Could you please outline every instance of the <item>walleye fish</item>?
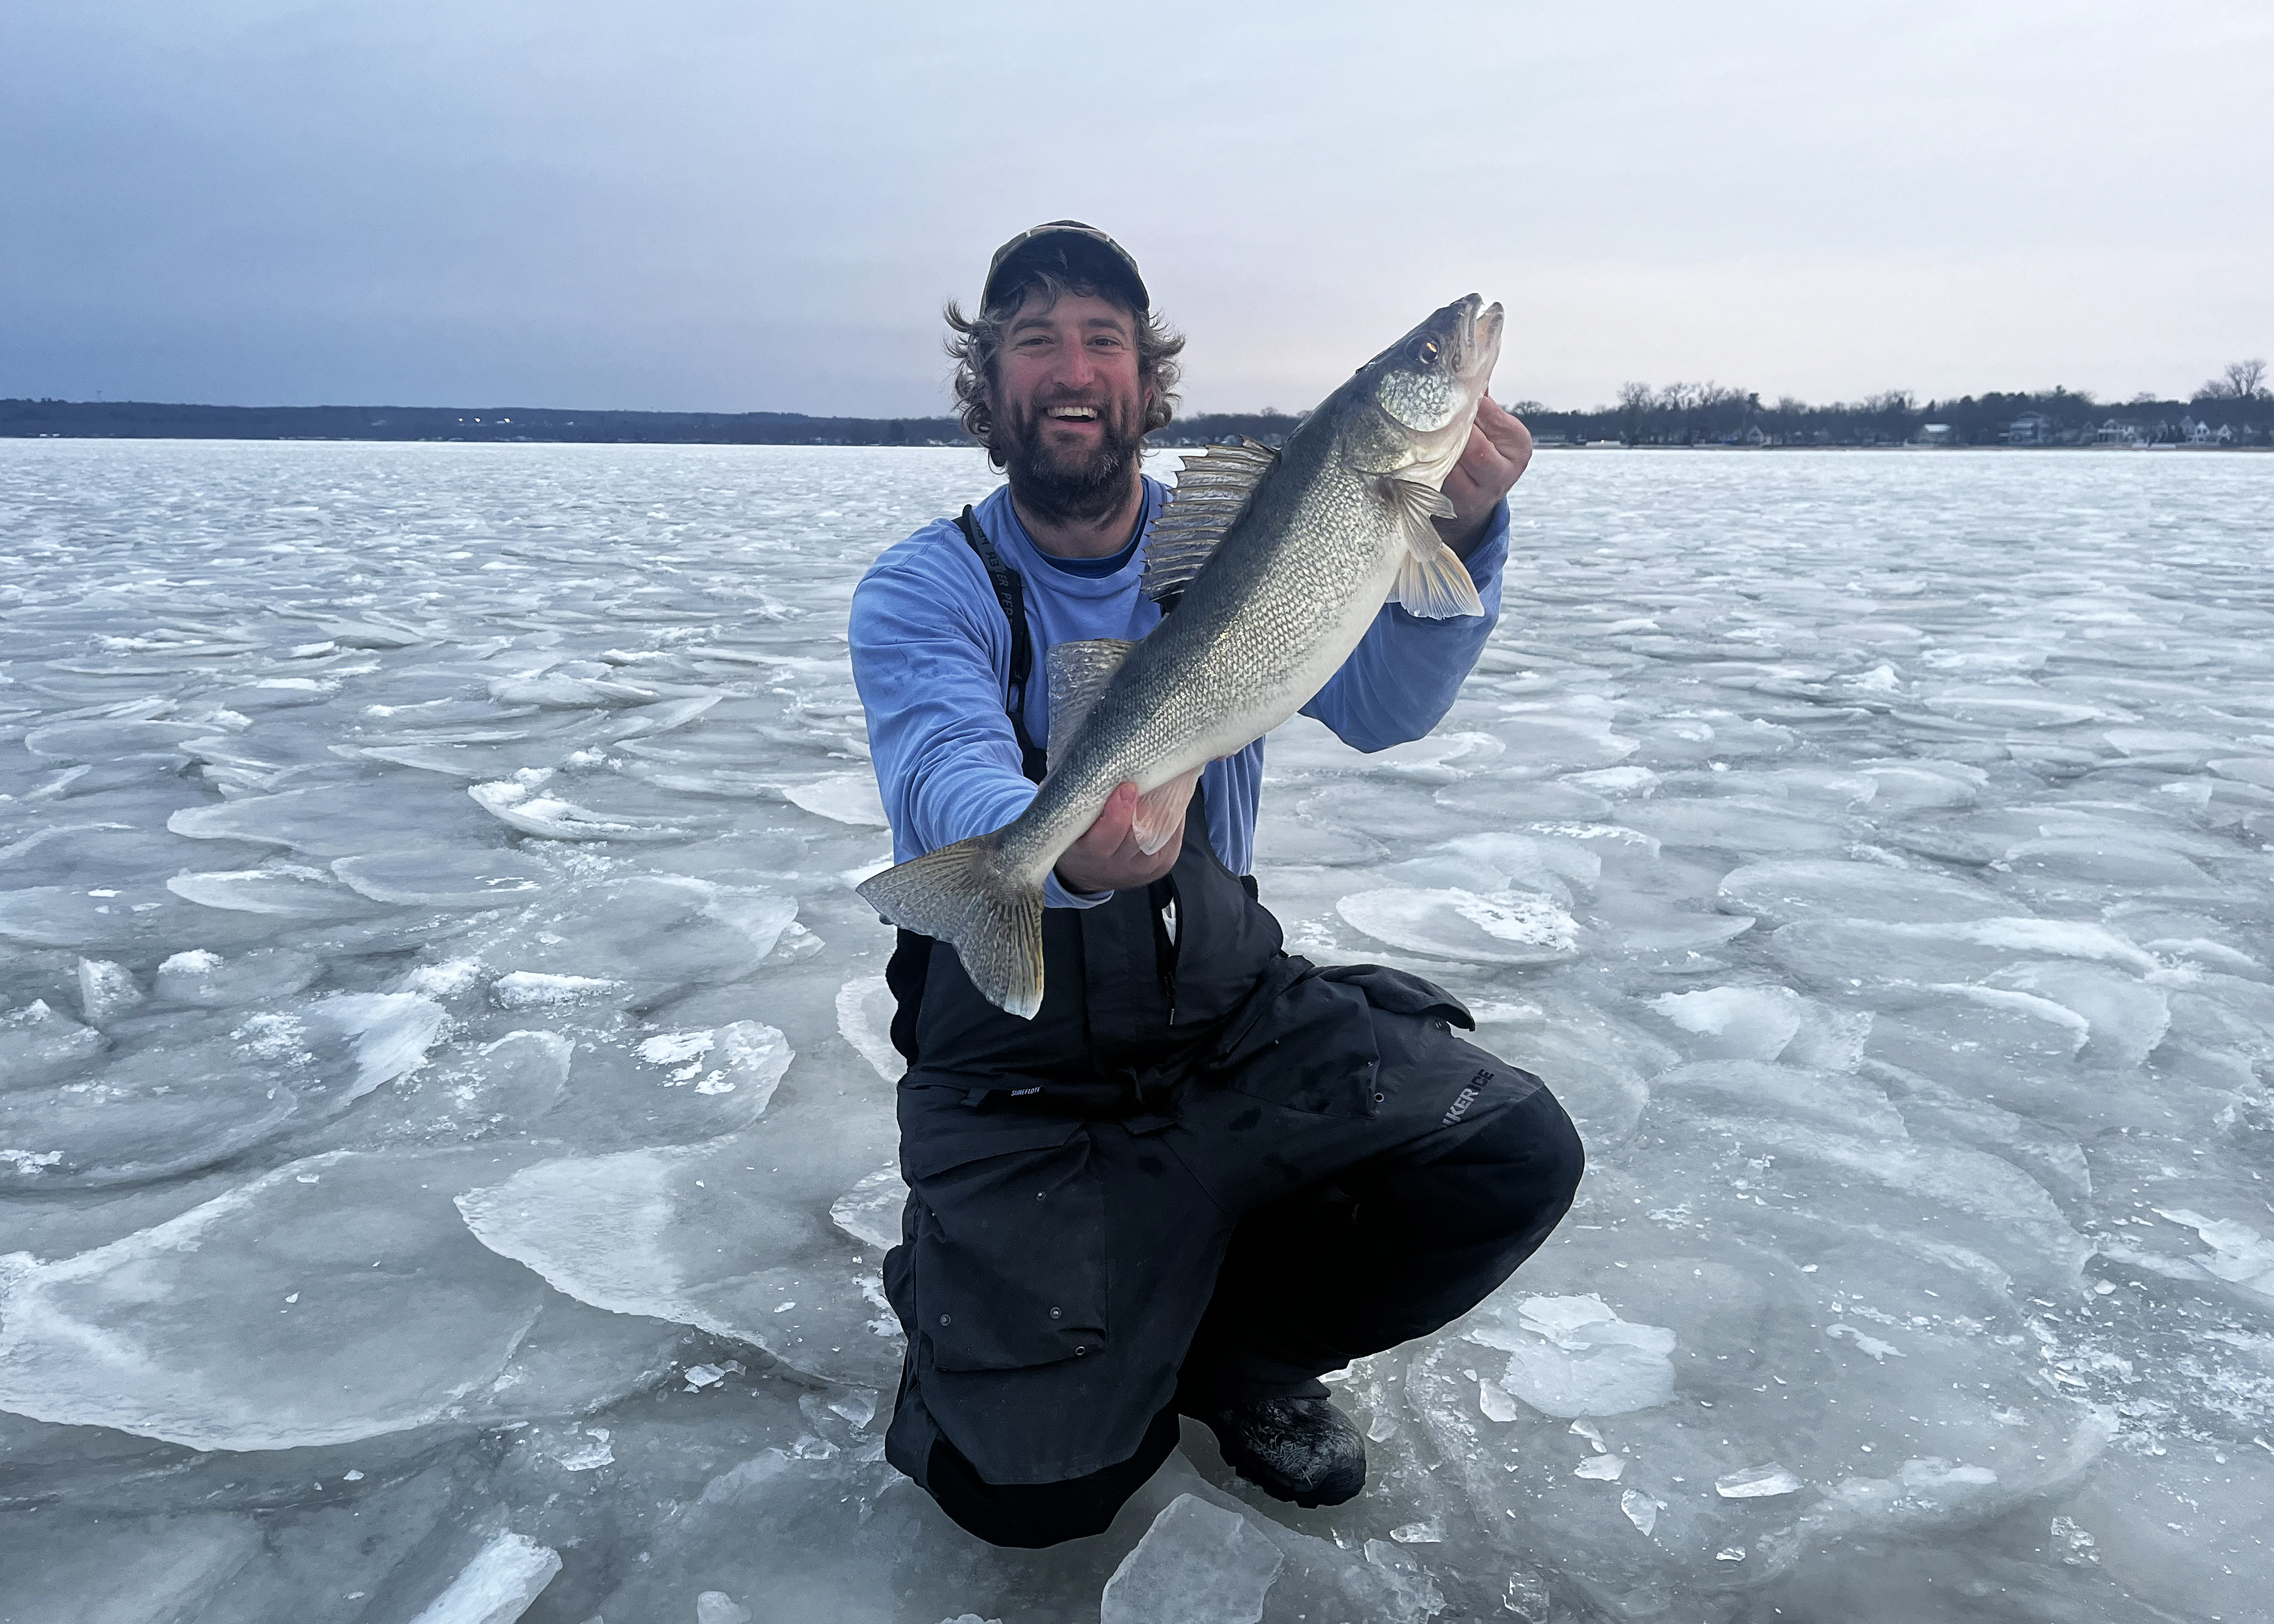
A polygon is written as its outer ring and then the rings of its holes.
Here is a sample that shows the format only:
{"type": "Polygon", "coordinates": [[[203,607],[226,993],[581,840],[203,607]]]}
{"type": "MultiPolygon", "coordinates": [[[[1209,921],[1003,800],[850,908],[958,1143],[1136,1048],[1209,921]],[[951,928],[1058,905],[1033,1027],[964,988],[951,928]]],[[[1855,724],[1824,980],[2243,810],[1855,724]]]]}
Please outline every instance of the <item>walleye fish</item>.
{"type": "Polygon", "coordinates": [[[1035,800],[1014,821],[990,833],[953,843],[870,878],[858,891],[894,925],[952,943],[975,986],[1000,1009],[1032,1019],[1043,1001],[1043,887],[1058,858],[1091,824],[1121,781],[1140,786],[1133,832],[1143,851],[1156,852],[1178,827],[1201,768],[1236,752],[1299,711],[1334,675],[1389,600],[1431,619],[1484,613],[1472,578],[1430,521],[1454,511],[1440,488],[1465,447],[1499,350],[1503,312],[1472,295],[1445,306],[1362,367],[1301,424],[1276,454],[1252,441],[1186,458],[1171,504],[1149,536],[1142,590],[1156,599],[1179,594],[1178,605],[1143,641],[1094,640],[1061,643],[1049,650],[1050,768],[1035,800]]]}

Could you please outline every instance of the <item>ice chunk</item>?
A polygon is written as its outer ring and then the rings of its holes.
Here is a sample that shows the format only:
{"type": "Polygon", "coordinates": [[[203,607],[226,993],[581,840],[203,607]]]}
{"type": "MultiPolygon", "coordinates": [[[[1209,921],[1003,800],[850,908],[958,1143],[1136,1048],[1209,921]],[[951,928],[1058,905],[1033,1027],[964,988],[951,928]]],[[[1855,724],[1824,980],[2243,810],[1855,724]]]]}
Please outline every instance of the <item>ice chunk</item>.
{"type": "Polygon", "coordinates": [[[1673,1394],[1675,1333],[1663,1327],[1624,1321],[1597,1296],[1524,1297],[1495,1305],[1490,1317],[1466,1332],[1469,1340],[1511,1354],[1500,1384],[1505,1390],[1544,1414],[1563,1417],[1621,1414],[1664,1403],[1673,1394]]]}
{"type": "Polygon", "coordinates": [[[287,846],[325,859],[380,852],[428,851],[475,845],[490,833],[478,813],[467,809],[463,797],[404,784],[397,778],[380,795],[365,786],[326,786],[240,798],[175,811],[165,824],[171,832],[194,838],[252,841],[287,846]]]}
{"type": "Polygon", "coordinates": [[[2170,1000],[2163,989],[2095,965],[2072,962],[2019,965],[1997,975],[1997,984],[2046,997],[2084,1019],[2087,1038],[2077,1056],[2083,1064],[2101,1068],[2127,1069],[2140,1064],[2162,1041],[2171,1025],[2170,1000]]]}
{"type": "Polygon", "coordinates": [[[836,822],[868,827],[888,827],[889,822],[872,772],[862,771],[835,774],[785,787],[783,793],[794,804],[804,810],[836,822]]]}
{"type": "Polygon", "coordinates": [[[738,980],[758,967],[797,912],[794,899],[771,891],[730,887],[681,875],[638,875],[562,888],[526,910],[468,936],[469,954],[505,984],[496,995],[509,1008],[588,1000],[636,1008],[689,987],[711,986],[738,980]]]}
{"type": "Polygon", "coordinates": [[[1249,1525],[1246,1517],[1186,1492],[1165,1507],[1105,1584],[1101,1599],[1101,1624],[1259,1624],[1266,1596],[1284,1560],[1276,1545],[1249,1525]]]}
{"type": "Polygon", "coordinates": [[[442,849],[341,858],[332,864],[333,875],[360,895],[384,903],[450,908],[487,908],[528,902],[557,883],[553,869],[531,857],[508,849],[442,849]]]}
{"type": "Polygon", "coordinates": [[[1488,1420],[1504,1424],[1517,1419],[1519,1412],[1514,1399],[1506,1390],[1489,1379],[1481,1379],[1479,1383],[1479,1409],[1488,1420]]]}
{"type": "Polygon", "coordinates": [[[830,1217],[847,1234],[880,1251],[888,1251],[901,1242],[901,1217],[908,1192],[897,1160],[867,1176],[831,1206],[830,1217]]]}
{"type": "Polygon", "coordinates": [[[206,907],[300,921],[343,920],[373,916],[380,911],[371,900],[335,882],[326,872],[295,864],[277,864],[257,869],[176,875],[166,881],[167,889],[183,898],[206,907]]]}
{"type": "Polygon", "coordinates": [[[838,992],[835,1005],[839,1033],[847,1039],[884,1080],[895,1083],[905,1071],[907,1061],[891,1043],[889,1033],[896,1003],[882,974],[846,981],[838,992]]]}
{"type": "Polygon", "coordinates": [[[408,995],[344,995],[233,1023],[226,1016],[176,1016],[160,1031],[138,1033],[143,1046],[114,1052],[92,1078],[0,1094],[0,1143],[23,1154],[0,1170],[0,1189],[109,1186],[164,1177],[207,1166],[274,1137],[295,1118],[320,1119],[380,1085],[416,1068],[439,1034],[442,1011],[432,1001],[408,995]]]}
{"type": "Polygon", "coordinates": [[[0,1016],[0,1088],[20,1087],[49,1081],[68,1075],[101,1055],[109,1043],[102,1034],[56,1012],[44,1001],[35,1000],[21,1009],[0,1016]]]}
{"type": "Polygon", "coordinates": [[[2158,1214],[2170,1222],[2195,1229],[2202,1240],[2214,1249],[2210,1254],[2198,1254],[2194,1260],[2213,1275],[2268,1296],[2274,1296],[2274,1242],[2263,1237],[2255,1228],[2233,1220],[2213,1220],[2185,1208],[2157,1209],[2158,1214]]]}
{"type": "Polygon", "coordinates": [[[644,1041],[637,1048],[640,1057],[650,1064],[666,1068],[666,1082],[672,1086],[692,1085],[698,1094],[719,1094],[746,1088],[750,1092],[744,1102],[749,1116],[763,1112],[794,1056],[779,1029],[745,1019],[718,1029],[667,1034],[644,1041]]]}
{"type": "Polygon", "coordinates": [[[2013,912],[2010,905],[1987,888],[1925,872],[1832,859],[1804,859],[1747,865],[1730,873],[1721,881],[1718,898],[1724,911],[1749,914],[1773,925],[1820,917],[1932,922],[1979,919],[2013,912]]]}
{"type": "Polygon", "coordinates": [[[1928,710],[1959,720],[1997,728],[2056,728],[2090,722],[2123,719],[2121,714],[2088,703],[2056,697],[2029,685],[2018,682],[2013,687],[1987,687],[1950,689],[1924,702],[1928,710]]]}
{"type": "Polygon", "coordinates": [[[1803,1485],[1800,1478],[1789,1470],[1772,1461],[1766,1464],[1724,1475],[1714,1479],[1715,1492],[1723,1498],[1742,1499],[1773,1497],[1796,1492],[1803,1485]]]}
{"type": "Polygon", "coordinates": [[[753,1615],[749,1609],[736,1603],[732,1597],[722,1591],[710,1590],[700,1593],[697,1598],[696,1624],[749,1624],[753,1615]]]}
{"type": "Polygon", "coordinates": [[[614,999],[632,990],[629,982],[599,978],[516,971],[499,977],[492,983],[492,996],[500,1008],[510,1011],[567,1007],[600,999],[614,999]]]}
{"type": "Polygon", "coordinates": [[[1726,987],[1662,995],[1653,1000],[1652,1007],[1676,1026],[1705,1041],[1700,1046],[1707,1053],[1736,1058],[1774,1060],[1799,1032],[1802,1022],[1802,1002],[1798,994],[1785,987],[1726,987]]]}
{"type": "Polygon", "coordinates": [[[478,806],[508,826],[542,838],[574,841],[671,842],[691,838],[698,831],[697,824],[670,824],[611,816],[557,797],[537,793],[531,786],[512,779],[471,785],[466,792],[478,806]]]}
{"type": "Polygon", "coordinates": [[[1851,836],[1838,819],[1811,816],[1773,801],[1747,797],[1660,798],[1623,807],[1618,813],[1619,823],[1653,837],[1667,846],[1698,848],[1722,852],[1766,854],[1835,850],[1849,845],[1851,836]]]}
{"type": "Polygon", "coordinates": [[[588,1441],[577,1443],[558,1452],[554,1457],[563,1469],[573,1472],[594,1470],[614,1462],[614,1454],[610,1428],[591,1428],[585,1430],[584,1437],[588,1441]]]}
{"type": "Polygon", "coordinates": [[[109,1023],[118,1015],[145,1002],[146,995],[126,967],[113,961],[79,959],[77,971],[81,1011],[86,1019],[98,1026],[109,1023]]]}
{"type": "Polygon", "coordinates": [[[517,1533],[507,1532],[493,1537],[411,1624],[513,1624],[530,1606],[563,1566],[557,1553],[517,1533]]]}
{"type": "Polygon", "coordinates": [[[322,962],[311,955],[282,948],[263,948],[230,959],[207,950],[194,949],[173,954],[159,965],[155,980],[155,996],[166,1003],[210,1007],[240,1005],[279,1000],[306,987],[322,974],[322,962]]]}
{"type": "Polygon", "coordinates": [[[1659,1505],[1652,1497],[1638,1491],[1627,1490],[1621,1496],[1621,1508],[1624,1515],[1638,1531],[1646,1537],[1653,1533],[1658,1519],[1659,1505]]]}
{"type": "Polygon", "coordinates": [[[1653,794],[1660,785],[1659,774],[1647,768],[1631,764],[1565,774],[1562,781],[1602,795],[1619,798],[1653,794]]]}
{"type": "Polygon", "coordinates": [[[1587,1458],[1573,1469],[1571,1476],[1590,1480],[1617,1481],[1623,1475],[1626,1462],[1623,1455],[1608,1453],[1587,1458]]]}
{"type": "Polygon", "coordinates": [[[0,1407],[53,1423],[117,1428],[200,1449],[280,1449],[347,1442],[435,1422],[495,1378],[537,1316],[545,1295],[535,1276],[488,1253],[464,1232],[448,1195],[488,1159],[328,1154],[282,1167],[157,1226],[74,1257],[22,1267],[0,1290],[0,1407]]]}
{"type": "Polygon", "coordinates": [[[1513,891],[1480,895],[1464,889],[1419,890],[1389,888],[1344,896],[1335,906],[1345,921],[1391,945],[1434,957],[1481,963],[1523,965],[1547,963],[1572,956],[1579,928],[1568,913],[1541,893],[1513,891]]]}
{"type": "Polygon", "coordinates": [[[457,1198],[467,1225],[486,1246],[527,1265],[558,1289],[600,1309],[680,1322],[759,1346],[800,1371],[847,1385],[877,1387],[885,1379],[898,1352],[898,1328],[863,1292],[875,1266],[846,1267],[844,1243],[821,1221],[820,1211],[784,1199],[772,1169],[744,1135],[731,1135],[697,1146],[561,1158],[536,1163],[500,1184],[457,1198]]]}

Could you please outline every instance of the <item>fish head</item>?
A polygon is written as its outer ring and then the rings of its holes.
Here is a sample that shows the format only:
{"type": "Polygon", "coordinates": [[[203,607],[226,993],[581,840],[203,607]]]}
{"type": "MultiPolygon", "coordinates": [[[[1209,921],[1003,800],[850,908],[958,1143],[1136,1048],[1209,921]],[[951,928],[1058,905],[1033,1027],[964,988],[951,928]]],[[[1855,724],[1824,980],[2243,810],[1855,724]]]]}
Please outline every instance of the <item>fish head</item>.
{"type": "Polygon", "coordinates": [[[1457,458],[1496,363],[1503,325],[1503,309],[1472,294],[1442,307],[1361,369],[1357,380],[1369,395],[1392,439],[1404,439],[1420,463],[1434,463],[1457,458]]]}

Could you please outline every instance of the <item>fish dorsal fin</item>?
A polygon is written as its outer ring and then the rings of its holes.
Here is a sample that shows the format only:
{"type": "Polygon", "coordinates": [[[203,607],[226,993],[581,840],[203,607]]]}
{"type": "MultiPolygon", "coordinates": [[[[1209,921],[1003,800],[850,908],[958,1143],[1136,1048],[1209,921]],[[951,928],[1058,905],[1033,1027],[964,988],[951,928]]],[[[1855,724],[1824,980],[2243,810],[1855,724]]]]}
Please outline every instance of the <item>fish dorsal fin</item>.
{"type": "Polygon", "coordinates": [[[1207,561],[1234,522],[1243,514],[1262,478],[1277,464],[1280,453],[1245,437],[1237,446],[1212,446],[1183,459],[1180,476],[1165,510],[1156,521],[1149,536],[1141,586],[1146,598],[1157,601],[1183,590],[1207,561]]]}
{"type": "Polygon", "coordinates": [[[1454,515],[1454,506],[1440,491],[1422,483],[1391,477],[1383,479],[1383,492],[1397,513],[1408,552],[1401,561],[1390,598],[1417,617],[1436,619],[1482,615],[1485,608],[1464,563],[1442,538],[1432,520],[1454,515]]]}
{"type": "Polygon", "coordinates": [[[1117,638],[1067,641],[1051,646],[1047,656],[1049,764],[1055,768],[1066,744],[1070,743],[1135,643],[1117,638]]]}

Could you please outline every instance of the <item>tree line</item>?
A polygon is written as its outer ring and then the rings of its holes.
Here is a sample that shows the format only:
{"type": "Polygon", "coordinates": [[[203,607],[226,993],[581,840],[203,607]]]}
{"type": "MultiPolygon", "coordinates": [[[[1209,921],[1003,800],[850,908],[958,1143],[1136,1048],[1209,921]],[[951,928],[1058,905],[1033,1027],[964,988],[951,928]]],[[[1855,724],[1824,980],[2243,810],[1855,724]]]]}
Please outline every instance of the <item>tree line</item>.
{"type": "Polygon", "coordinates": [[[1815,404],[1788,395],[1766,402],[1755,392],[1712,383],[1622,386],[1615,402],[1584,411],[1558,410],[1528,400],[1510,406],[1544,442],[1641,445],[1869,446],[1925,441],[1953,445],[2078,445],[2120,440],[2126,443],[2179,442],[2206,430],[2216,444],[2274,444],[2274,392],[2266,388],[2266,363],[2255,359],[2232,364],[2183,400],[2142,395],[2119,403],[2066,387],[1924,400],[1904,389],[1887,390],[1856,401],[1815,404]]]}
{"type": "MultiPolygon", "coordinates": [[[[2141,395],[2120,403],[2064,387],[1922,401],[1907,390],[1887,390],[1854,402],[1812,404],[1788,395],[1766,403],[1756,392],[1710,383],[1623,384],[1613,402],[1586,410],[1561,410],[1531,400],[1510,403],[1543,444],[1654,446],[2048,445],[2181,442],[2238,446],[2274,445],[2274,397],[2263,360],[2235,362],[2184,401],[2141,395]]],[[[946,417],[870,418],[779,412],[719,413],[599,410],[538,408],[237,407],[149,402],[0,399],[0,437],[897,446],[967,444],[958,420],[946,417]]],[[[1148,439],[1157,447],[1197,447],[1243,436],[1278,446],[1307,414],[1261,411],[1180,416],[1148,439]]]]}

